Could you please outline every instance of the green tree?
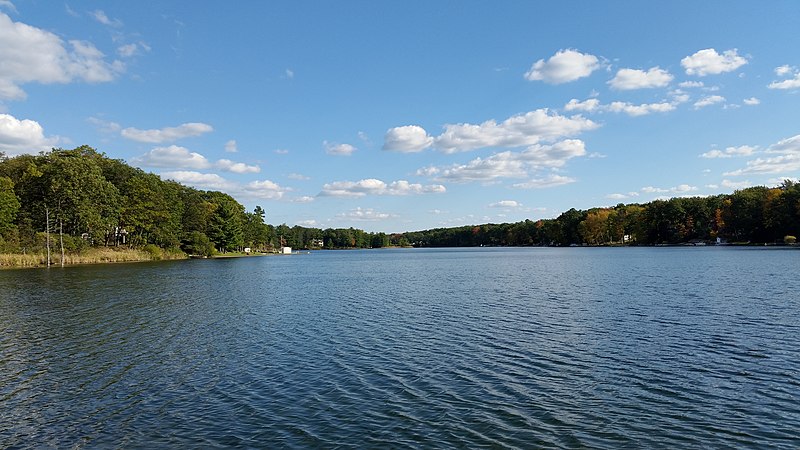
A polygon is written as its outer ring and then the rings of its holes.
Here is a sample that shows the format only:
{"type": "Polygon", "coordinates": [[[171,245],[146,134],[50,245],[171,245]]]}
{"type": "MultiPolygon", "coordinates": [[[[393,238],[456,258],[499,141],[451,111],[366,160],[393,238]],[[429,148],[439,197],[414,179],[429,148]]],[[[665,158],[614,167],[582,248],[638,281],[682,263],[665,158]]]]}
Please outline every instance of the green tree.
{"type": "Polygon", "coordinates": [[[10,177],[0,176],[0,236],[4,236],[15,227],[15,220],[20,207],[20,203],[14,191],[14,184],[10,177]]]}
{"type": "Polygon", "coordinates": [[[556,220],[559,225],[559,232],[556,240],[559,245],[568,245],[581,243],[582,241],[579,230],[580,222],[584,220],[586,213],[572,208],[571,209],[561,214],[556,220]]]}
{"type": "Polygon", "coordinates": [[[208,257],[212,256],[215,252],[214,244],[211,241],[205,234],[199,231],[190,232],[185,241],[183,248],[188,254],[208,257]]]}
{"type": "Polygon", "coordinates": [[[219,192],[208,192],[209,201],[215,205],[214,211],[211,217],[207,235],[215,245],[219,251],[223,252],[232,251],[242,248],[244,244],[243,221],[245,211],[243,206],[227,194],[219,192]]]}
{"type": "Polygon", "coordinates": [[[103,242],[104,237],[116,223],[115,212],[119,206],[119,190],[104,178],[102,171],[97,163],[97,155],[90,147],[80,147],[74,150],[55,149],[45,157],[46,164],[42,167],[43,199],[46,208],[53,211],[58,222],[60,231],[76,236],[86,233],[96,241],[103,242]]]}
{"type": "Polygon", "coordinates": [[[245,245],[256,248],[263,249],[266,247],[269,239],[268,229],[264,221],[265,216],[265,212],[260,206],[256,206],[253,213],[245,213],[245,219],[243,227],[243,232],[245,245]]]}
{"type": "Polygon", "coordinates": [[[371,246],[374,248],[382,248],[390,246],[389,238],[386,233],[380,232],[372,235],[371,242],[371,246]]]}
{"type": "Polygon", "coordinates": [[[156,174],[136,174],[127,180],[123,186],[124,199],[121,211],[120,225],[125,228],[131,237],[131,245],[145,245],[150,243],[165,247],[176,246],[180,240],[178,236],[180,221],[180,216],[175,213],[175,209],[183,206],[179,199],[177,186],[163,182],[156,174]]]}

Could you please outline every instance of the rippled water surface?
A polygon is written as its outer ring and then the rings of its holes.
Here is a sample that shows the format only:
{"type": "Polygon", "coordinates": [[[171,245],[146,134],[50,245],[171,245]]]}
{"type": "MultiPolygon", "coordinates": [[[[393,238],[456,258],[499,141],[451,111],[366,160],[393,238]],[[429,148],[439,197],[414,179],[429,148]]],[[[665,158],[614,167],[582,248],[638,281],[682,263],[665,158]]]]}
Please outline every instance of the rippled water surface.
{"type": "Polygon", "coordinates": [[[273,447],[486,447],[639,448],[800,447],[800,251],[792,249],[721,248],[573,249],[471,249],[335,251],[292,256],[95,266],[60,269],[0,271],[0,447],[198,447],[221,446],[273,447]]]}

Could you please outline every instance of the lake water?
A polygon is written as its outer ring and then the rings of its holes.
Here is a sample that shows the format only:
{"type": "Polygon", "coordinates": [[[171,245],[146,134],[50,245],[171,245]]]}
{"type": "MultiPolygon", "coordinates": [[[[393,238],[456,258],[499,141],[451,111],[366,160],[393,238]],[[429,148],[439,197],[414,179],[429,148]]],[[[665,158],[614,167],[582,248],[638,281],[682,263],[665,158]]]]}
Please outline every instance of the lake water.
{"type": "Polygon", "coordinates": [[[384,448],[479,447],[642,448],[800,447],[800,250],[782,248],[535,248],[531,249],[422,249],[315,252],[309,255],[0,271],[0,447],[293,447],[384,448]]]}

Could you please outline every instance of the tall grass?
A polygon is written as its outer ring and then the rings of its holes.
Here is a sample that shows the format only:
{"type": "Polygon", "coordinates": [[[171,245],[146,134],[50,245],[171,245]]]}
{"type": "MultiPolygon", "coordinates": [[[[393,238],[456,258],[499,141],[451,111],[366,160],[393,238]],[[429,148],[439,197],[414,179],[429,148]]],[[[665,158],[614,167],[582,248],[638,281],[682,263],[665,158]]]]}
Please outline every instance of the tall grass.
{"type": "MultiPolygon", "coordinates": [[[[133,249],[122,249],[101,247],[88,249],[78,253],[66,254],[64,260],[64,265],[91,264],[117,262],[124,262],[147,261],[167,259],[183,259],[187,257],[183,252],[162,250],[158,252],[133,249]]],[[[45,267],[47,262],[46,252],[30,254],[0,254],[0,267],[45,267]]],[[[51,265],[56,266],[61,265],[60,253],[51,254],[51,265]]]]}

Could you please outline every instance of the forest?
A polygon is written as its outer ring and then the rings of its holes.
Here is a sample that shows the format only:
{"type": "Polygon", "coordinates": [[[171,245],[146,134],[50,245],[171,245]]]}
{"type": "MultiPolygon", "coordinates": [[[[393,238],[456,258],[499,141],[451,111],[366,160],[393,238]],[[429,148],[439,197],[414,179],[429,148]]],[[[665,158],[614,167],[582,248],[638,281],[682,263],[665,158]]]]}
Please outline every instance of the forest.
{"type": "Polygon", "coordinates": [[[704,197],[684,197],[584,210],[570,209],[553,219],[527,220],[515,223],[487,224],[390,234],[369,232],[352,228],[325,229],[267,224],[265,211],[258,205],[251,213],[234,198],[222,192],[198,190],[135,168],[118,159],[112,159],[88,146],[81,146],[71,150],[57,149],[36,155],[0,156],[0,253],[40,253],[57,246],[72,254],[93,247],[156,248],[202,256],[243,250],[246,246],[265,253],[283,245],[301,249],[377,248],[392,246],[440,247],[491,246],[650,245],[725,243],[794,243],[800,227],[800,184],[789,180],[776,187],[751,187],[728,194],[704,197]]]}
{"type": "Polygon", "coordinates": [[[800,229],[800,184],[787,179],[780,186],[771,188],[760,186],[738,190],[733,193],[706,197],[682,197],[654,201],[642,204],[619,204],[615,206],[585,210],[570,209],[554,219],[530,220],[514,223],[492,224],[435,229],[389,236],[391,242],[423,247],[506,246],[640,245],[717,244],[793,244],[800,229]]]}
{"type": "Polygon", "coordinates": [[[38,253],[63,245],[67,253],[78,252],[92,246],[139,248],[154,247],[171,251],[204,256],[241,250],[246,247],[265,252],[281,246],[300,248],[364,248],[390,245],[385,233],[369,233],[356,229],[319,229],[265,224],[266,213],[259,205],[251,212],[231,196],[222,192],[197,190],[130,166],[121,160],[109,158],[89,146],[81,146],[72,150],[56,149],[36,155],[0,156],[0,253],[38,253]]]}

